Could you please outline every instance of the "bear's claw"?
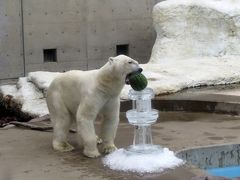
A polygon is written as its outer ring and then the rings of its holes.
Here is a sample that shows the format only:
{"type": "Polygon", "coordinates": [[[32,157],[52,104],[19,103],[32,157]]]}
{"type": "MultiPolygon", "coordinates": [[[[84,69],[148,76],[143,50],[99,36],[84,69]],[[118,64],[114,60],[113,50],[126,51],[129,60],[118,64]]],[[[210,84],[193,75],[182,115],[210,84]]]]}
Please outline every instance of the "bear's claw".
{"type": "Polygon", "coordinates": [[[97,136],[96,135],[97,140],[97,144],[102,144],[103,140],[102,142],[102,139],[97,136]]]}

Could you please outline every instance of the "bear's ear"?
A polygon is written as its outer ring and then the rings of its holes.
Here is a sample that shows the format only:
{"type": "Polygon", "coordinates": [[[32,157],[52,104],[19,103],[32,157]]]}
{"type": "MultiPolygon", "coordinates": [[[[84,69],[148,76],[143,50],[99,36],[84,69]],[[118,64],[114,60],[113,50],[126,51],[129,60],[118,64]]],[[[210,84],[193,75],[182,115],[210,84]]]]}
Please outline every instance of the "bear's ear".
{"type": "Polygon", "coordinates": [[[110,65],[111,64],[114,63],[115,60],[114,57],[110,57],[109,60],[110,65]]]}

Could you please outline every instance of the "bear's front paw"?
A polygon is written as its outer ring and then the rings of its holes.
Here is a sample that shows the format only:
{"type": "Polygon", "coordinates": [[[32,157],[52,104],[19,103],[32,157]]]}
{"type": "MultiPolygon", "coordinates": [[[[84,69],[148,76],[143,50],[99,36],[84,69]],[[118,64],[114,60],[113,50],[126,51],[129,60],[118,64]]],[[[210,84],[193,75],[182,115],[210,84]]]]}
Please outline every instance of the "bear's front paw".
{"type": "Polygon", "coordinates": [[[110,145],[102,145],[101,149],[100,147],[101,153],[108,154],[118,149],[117,148],[114,144],[110,145]]]}
{"type": "Polygon", "coordinates": [[[84,155],[90,158],[96,158],[100,156],[101,155],[98,150],[93,151],[89,151],[85,150],[83,152],[84,155]]]}

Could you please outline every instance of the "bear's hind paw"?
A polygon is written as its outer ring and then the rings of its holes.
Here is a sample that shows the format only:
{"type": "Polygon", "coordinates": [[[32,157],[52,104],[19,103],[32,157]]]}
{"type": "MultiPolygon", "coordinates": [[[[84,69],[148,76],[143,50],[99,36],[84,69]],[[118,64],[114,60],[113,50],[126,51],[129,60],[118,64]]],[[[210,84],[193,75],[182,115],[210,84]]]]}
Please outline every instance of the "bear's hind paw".
{"type": "Polygon", "coordinates": [[[66,142],[58,142],[54,141],[53,144],[54,151],[55,150],[62,152],[68,152],[74,150],[74,147],[70,144],[66,142]]]}

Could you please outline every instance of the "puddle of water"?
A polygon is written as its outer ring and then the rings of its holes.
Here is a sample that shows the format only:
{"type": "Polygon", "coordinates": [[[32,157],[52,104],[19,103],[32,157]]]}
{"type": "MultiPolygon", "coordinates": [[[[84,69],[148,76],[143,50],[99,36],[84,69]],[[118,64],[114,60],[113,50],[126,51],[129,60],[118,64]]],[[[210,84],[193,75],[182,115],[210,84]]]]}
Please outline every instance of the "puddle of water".
{"type": "Polygon", "coordinates": [[[207,169],[207,172],[212,175],[217,176],[219,176],[229,178],[235,178],[240,177],[240,166],[235,166],[231,167],[217,168],[210,169],[207,169]]]}

